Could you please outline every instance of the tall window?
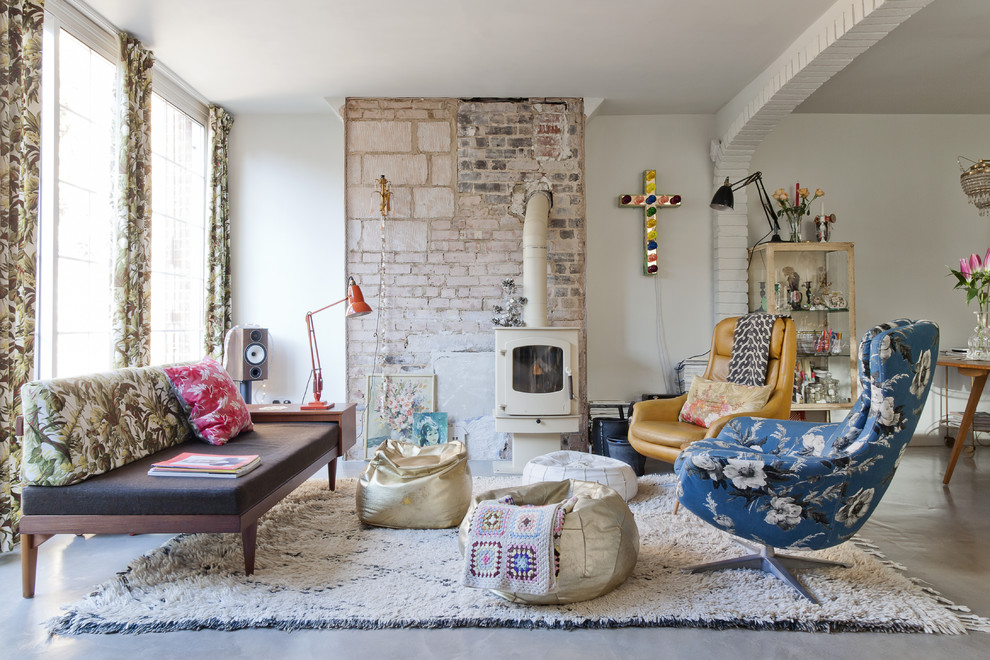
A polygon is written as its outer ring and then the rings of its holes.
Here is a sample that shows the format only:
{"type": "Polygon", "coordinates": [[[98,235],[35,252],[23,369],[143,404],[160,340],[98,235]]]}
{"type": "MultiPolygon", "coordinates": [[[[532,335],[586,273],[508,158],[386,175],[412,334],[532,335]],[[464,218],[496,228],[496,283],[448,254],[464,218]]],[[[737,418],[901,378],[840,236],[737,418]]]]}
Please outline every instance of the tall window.
{"type": "Polygon", "coordinates": [[[202,358],[204,321],[206,213],[205,195],[206,183],[206,134],[205,127],[155,93],[152,102],[152,206],[151,359],[153,365],[202,358]]]}
{"type": "MultiPolygon", "coordinates": [[[[39,250],[37,374],[42,378],[71,376],[112,369],[112,283],[115,253],[115,162],[118,140],[115,134],[117,72],[120,46],[115,28],[90,10],[82,10],[62,0],[49,0],[46,4],[43,52],[42,207],[39,250]]],[[[154,71],[152,113],[152,153],[151,360],[154,365],[201,358],[204,328],[207,146],[206,137],[207,107],[200,97],[157,63],[154,71]]]]}
{"type": "Polygon", "coordinates": [[[42,319],[41,376],[66,376],[107,369],[111,362],[110,318],[113,233],[112,183],[115,64],[62,28],[47,35],[46,45],[54,45],[54,65],[43,72],[47,79],[44,91],[54,94],[54,102],[47,105],[58,110],[46,133],[55,139],[54,158],[47,159],[41,187],[47,192],[43,201],[40,312],[42,319]]]}

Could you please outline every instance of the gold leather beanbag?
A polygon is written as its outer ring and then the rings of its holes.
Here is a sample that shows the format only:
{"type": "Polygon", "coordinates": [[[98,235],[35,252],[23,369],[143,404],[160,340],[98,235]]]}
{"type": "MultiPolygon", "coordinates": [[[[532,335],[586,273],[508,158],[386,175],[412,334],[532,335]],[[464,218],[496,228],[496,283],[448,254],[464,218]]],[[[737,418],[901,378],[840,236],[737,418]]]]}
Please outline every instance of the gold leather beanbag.
{"type": "Polygon", "coordinates": [[[564,604],[592,599],[605,594],[622,584],[632,572],[638,558],[639,536],[633,515],[620,495],[614,490],[598,483],[572,480],[543,482],[482,492],[474,497],[459,529],[459,545],[462,556],[465,551],[472,512],[479,502],[511,496],[515,505],[544,505],[560,502],[574,496],[578,498],[572,510],[566,514],[560,540],[560,565],[555,592],[545,595],[519,594],[500,591],[491,592],[512,602],[535,604],[564,604]]]}
{"type": "Polygon", "coordinates": [[[359,519],[366,524],[383,527],[398,528],[436,529],[453,527],[459,524],[471,503],[472,482],[467,460],[467,449],[460,441],[422,447],[412,444],[387,440],[378,449],[359,479],[356,494],[356,509],[359,519]]]}

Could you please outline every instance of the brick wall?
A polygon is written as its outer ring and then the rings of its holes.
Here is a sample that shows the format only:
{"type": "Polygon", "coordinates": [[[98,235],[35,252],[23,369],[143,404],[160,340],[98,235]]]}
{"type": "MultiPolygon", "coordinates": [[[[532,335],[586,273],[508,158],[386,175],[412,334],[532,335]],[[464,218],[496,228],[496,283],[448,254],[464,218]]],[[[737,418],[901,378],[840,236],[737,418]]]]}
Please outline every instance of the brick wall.
{"type": "MultiPolygon", "coordinates": [[[[393,213],[386,222],[385,310],[381,321],[384,327],[386,372],[437,373],[437,409],[448,412],[459,433],[465,433],[472,459],[505,458],[507,438],[493,431],[494,373],[492,307],[502,302],[501,282],[508,277],[522,285],[522,225],[526,193],[538,185],[551,188],[554,199],[548,231],[548,324],[585,328],[584,121],[582,99],[469,100],[449,99],[348,99],[345,109],[347,228],[347,269],[360,283],[370,304],[378,310],[378,272],[381,249],[380,215],[372,198],[376,179],[383,173],[393,186],[393,213]]],[[[378,317],[374,314],[348,321],[348,399],[364,405],[367,374],[373,369],[378,317]]],[[[585,401],[586,354],[582,345],[580,400],[585,401]]],[[[569,446],[584,447],[585,433],[566,438],[569,446]]]]}

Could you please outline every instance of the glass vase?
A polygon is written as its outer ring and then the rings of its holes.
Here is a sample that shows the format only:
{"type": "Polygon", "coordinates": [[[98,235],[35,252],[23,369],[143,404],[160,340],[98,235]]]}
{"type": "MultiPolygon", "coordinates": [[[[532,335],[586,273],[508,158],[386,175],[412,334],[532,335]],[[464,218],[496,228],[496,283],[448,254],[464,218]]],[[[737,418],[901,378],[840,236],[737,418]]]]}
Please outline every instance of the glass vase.
{"type": "Polygon", "coordinates": [[[800,242],[801,238],[800,233],[801,215],[787,215],[787,218],[790,230],[790,236],[789,240],[792,242],[800,242]]]}
{"type": "Polygon", "coordinates": [[[980,311],[975,313],[977,320],[977,325],[968,340],[967,359],[980,360],[990,360],[990,327],[988,327],[988,312],[980,311]]]}

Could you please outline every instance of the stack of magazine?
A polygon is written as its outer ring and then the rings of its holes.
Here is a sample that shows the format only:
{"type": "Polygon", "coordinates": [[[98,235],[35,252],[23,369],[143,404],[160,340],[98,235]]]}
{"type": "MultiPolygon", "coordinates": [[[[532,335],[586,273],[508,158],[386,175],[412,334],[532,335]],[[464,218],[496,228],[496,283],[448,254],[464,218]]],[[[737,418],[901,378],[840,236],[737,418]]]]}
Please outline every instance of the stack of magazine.
{"type": "Polygon", "coordinates": [[[258,455],[231,455],[199,454],[186,452],[168,460],[153,464],[147,474],[155,476],[236,478],[253,470],[260,465],[260,459],[258,455]]]}

